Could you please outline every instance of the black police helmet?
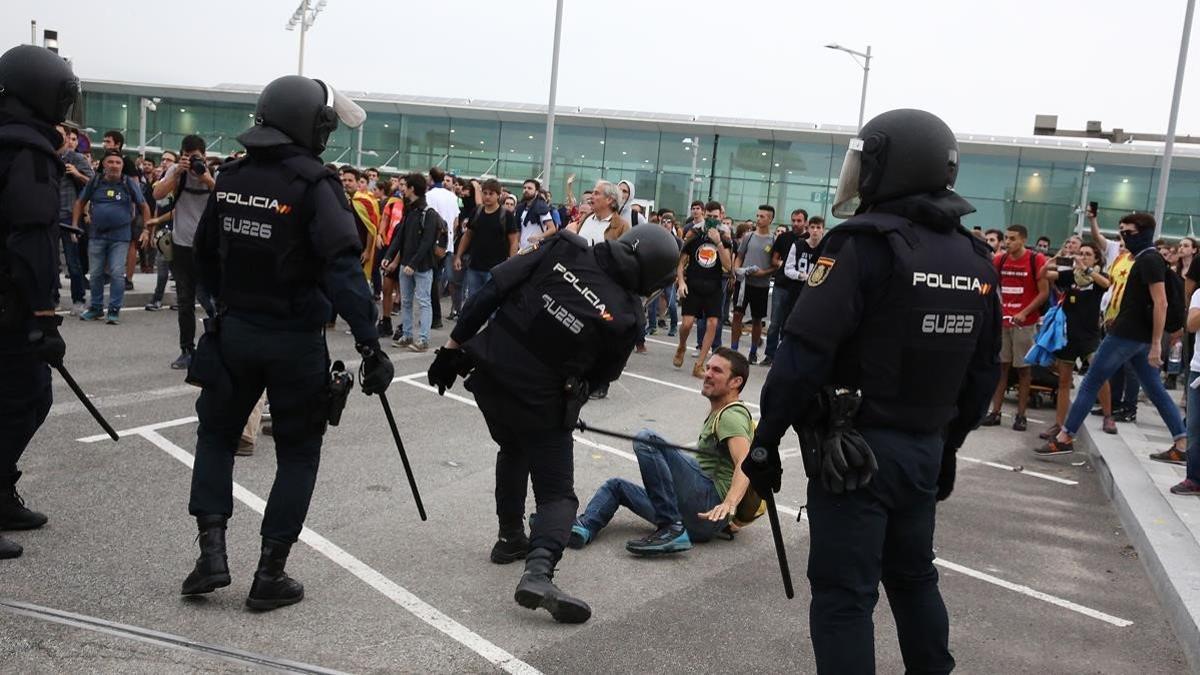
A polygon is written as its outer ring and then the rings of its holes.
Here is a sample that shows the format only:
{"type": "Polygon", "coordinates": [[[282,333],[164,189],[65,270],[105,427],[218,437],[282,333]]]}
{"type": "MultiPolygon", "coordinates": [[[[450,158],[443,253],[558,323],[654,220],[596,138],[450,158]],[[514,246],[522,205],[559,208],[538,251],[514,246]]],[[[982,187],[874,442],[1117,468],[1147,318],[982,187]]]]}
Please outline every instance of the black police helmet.
{"type": "Polygon", "coordinates": [[[79,83],[70,66],[62,57],[47,49],[31,45],[18,45],[0,55],[0,99],[11,98],[20,102],[36,117],[47,123],[56,124],[65,120],[79,92],[79,83]]]}
{"type": "Polygon", "coordinates": [[[648,296],[667,285],[674,276],[680,253],[678,240],[665,229],[656,224],[643,224],[632,228],[617,240],[604,242],[596,247],[607,247],[616,268],[613,275],[622,286],[643,296],[648,296]]]}
{"type": "Polygon", "coordinates": [[[928,112],[914,109],[899,109],[883,113],[873,118],[860,130],[858,138],[862,140],[861,163],[858,187],[862,205],[870,205],[910,195],[933,192],[953,187],[958,173],[958,144],[953,132],[940,118],[928,112]]]}
{"type": "MultiPolygon", "coordinates": [[[[323,152],[330,134],[337,128],[338,118],[333,106],[333,90],[321,81],[295,75],[289,75],[275,79],[264,88],[258,99],[255,115],[255,127],[267,127],[280,131],[292,141],[316,154],[323,152]]],[[[262,140],[271,140],[269,133],[253,133],[261,130],[255,129],[243,135],[252,143],[262,140]]]]}

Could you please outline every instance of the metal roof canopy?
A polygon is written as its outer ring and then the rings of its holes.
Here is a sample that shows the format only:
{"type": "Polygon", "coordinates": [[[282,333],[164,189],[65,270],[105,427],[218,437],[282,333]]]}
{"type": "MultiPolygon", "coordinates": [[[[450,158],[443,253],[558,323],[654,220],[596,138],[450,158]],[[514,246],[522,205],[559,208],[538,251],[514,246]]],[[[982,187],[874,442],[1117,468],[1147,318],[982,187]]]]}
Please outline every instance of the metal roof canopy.
{"type": "MultiPolygon", "coordinates": [[[[853,126],[790,121],[764,120],[561,106],[556,106],[556,116],[565,123],[577,126],[667,132],[682,135],[717,134],[774,140],[845,144],[857,132],[853,126]]],[[[369,112],[388,113],[525,123],[545,122],[547,105],[370,92],[342,91],[369,112]]],[[[1075,139],[1043,136],[1029,137],[992,134],[958,133],[957,137],[964,152],[1007,156],[1021,149],[1042,149],[1059,152],[1097,153],[1114,156],[1113,160],[1120,163],[1118,156],[1140,155],[1161,158],[1162,146],[1135,143],[1113,144],[1103,139],[1075,139]]],[[[100,80],[83,80],[82,89],[86,92],[151,96],[201,101],[254,104],[262,86],[225,83],[210,88],[100,80]]],[[[1200,148],[1184,147],[1175,148],[1175,157],[1200,159],[1200,148]]]]}

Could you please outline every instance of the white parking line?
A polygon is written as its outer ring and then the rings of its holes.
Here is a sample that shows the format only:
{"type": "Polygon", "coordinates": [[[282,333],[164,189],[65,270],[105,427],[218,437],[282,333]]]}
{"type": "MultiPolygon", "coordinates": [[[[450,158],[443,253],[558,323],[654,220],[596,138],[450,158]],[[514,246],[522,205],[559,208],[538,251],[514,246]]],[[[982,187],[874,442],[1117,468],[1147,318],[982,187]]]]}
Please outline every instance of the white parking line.
{"type": "Polygon", "coordinates": [[[1051,475],[1039,472],[1026,470],[1022,467],[1020,468],[996,462],[988,461],[966,456],[959,454],[958,459],[969,462],[1017,473],[1023,475],[1042,479],[1065,485],[1073,486],[1078,485],[1077,481],[1066,479],[1051,475]]]}
{"type": "MultiPolygon", "coordinates": [[[[337,545],[305,526],[299,539],[416,617],[484,658],[494,665],[510,673],[525,675],[540,675],[540,671],[477,634],[430,605],[337,545]]],[[[156,430],[197,421],[193,417],[125,430],[121,435],[139,435],[182,463],[191,470],[194,464],[194,456],[160,434],[156,430]]],[[[265,512],[266,501],[238,483],[233,482],[233,496],[261,516],[265,512]]],[[[84,442],[94,442],[95,436],[78,440],[84,442]]]]}
{"type": "MultiPolygon", "coordinates": [[[[1028,586],[1011,582],[938,557],[934,563],[946,569],[961,573],[972,578],[1045,602],[1118,627],[1130,627],[1133,622],[1039,591],[1028,586]]],[[[636,461],[636,456],[629,452],[591,441],[575,435],[575,439],[591,447],[602,450],[631,461],[636,461]]],[[[417,374],[396,378],[405,384],[436,393],[436,389],[426,384],[413,381],[417,374]]],[[[475,401],[462,396],[447,393],[445,397],[476,407],[475,401]]],[[[800,516],[800,510],[781,505],[777,507],[780,512],[794,516],[800,516]]]]}

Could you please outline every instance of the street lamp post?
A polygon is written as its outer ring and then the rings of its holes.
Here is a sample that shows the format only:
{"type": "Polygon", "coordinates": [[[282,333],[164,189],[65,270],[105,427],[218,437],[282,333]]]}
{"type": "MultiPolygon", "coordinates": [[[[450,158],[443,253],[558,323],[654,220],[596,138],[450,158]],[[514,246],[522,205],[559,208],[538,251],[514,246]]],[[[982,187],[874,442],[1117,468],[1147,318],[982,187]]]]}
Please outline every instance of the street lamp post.
{"type": "Polygon", "coordinates": [[[682,141],[685,147],[691,146],[692,152],[692,159],[691,172],[689,176],[688,193],[687,202],[689,209],[693,200],[694,192],[694,186],[697,180],[696,174],[697,170],[697,162],[699,146],[699,138],[694,139],[689,136],[682,141]]]}
{"type": "Polygon", "coordinates": [[[303,75],[306,32],[314,23],[318,15],[326,6],[328,0],[320,0],[310,9],[310,0],[301,0],[300,5],[296,8],[285,29],[289,31],[295,30],[298,25],[300,30],[298,65],[298,75],[303,75]]]}
{"type": "Polygon", "coordinates": [[[1158,182],[1154,216],[1156,223],[1155,239],[1159,236],[1162,229],[1173,153],[1177,119],[1189,46],[1191,26],[1194,14],[1195,0],[1188,0],[1186,9],[1171,106],[1162,165],[1158,182]]]}
{"type": "Polygon", "coordinates": [[[862,128],[864,119],[868,80],[870,68],[870,62],[872,57],[871,50],[871,46],[867,45],[865,53],[842,46],[836,43],[826,44],[826,48],[845,52],[851,55],[863,70],[862,88],[860,100],[860,107],[858,121],[858,129],[862,128]],[[862,61],[858,61],[861,57],[862,61]]]}
{"type": "Polygon", "coordinates": [[[549,182],[552,162],[552,156],[556,99],[563,7],[563,0],[557,0],[550,85],[546,127],[542,176],[545,182],[549,182]]]}
{"type": "Polygon", "coordinates": [[[139,156],[144,157],[147,140],[146,141],[147,111],[156,111],[157,107],[157,103],[161,102],[161,98],[155,97],[149,99],[142,97],[139,103],[139,156]]]}

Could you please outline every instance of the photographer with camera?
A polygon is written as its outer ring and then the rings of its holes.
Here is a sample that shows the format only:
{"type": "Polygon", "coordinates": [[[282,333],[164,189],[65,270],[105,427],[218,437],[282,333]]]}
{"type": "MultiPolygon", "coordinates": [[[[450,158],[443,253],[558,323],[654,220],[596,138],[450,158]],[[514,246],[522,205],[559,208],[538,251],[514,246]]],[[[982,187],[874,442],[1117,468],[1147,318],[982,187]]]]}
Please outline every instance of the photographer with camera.
{"type": "Polygon", "coordinates": [[[210,317],[213,312],[208,292],[199,287],[193,253],[193,240],[201,216],[208,202],[210,192],[215,188],[215,180],[207,165],[205,157],[206,142],[197,134],[183,137],[179,159],[154,186],[153,196],[157,201],[173,195],[173,218],[171,271],[175,279],[181,354],[171,365],[172,369],[187,370],[194,350],[196,324],[194,306],[197,297],[210,317]]]}

